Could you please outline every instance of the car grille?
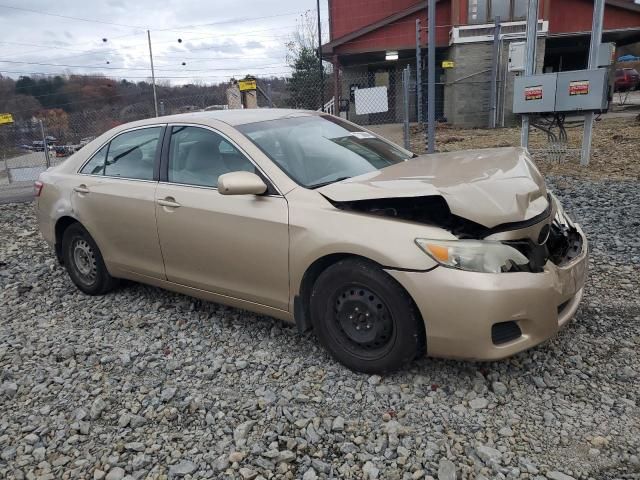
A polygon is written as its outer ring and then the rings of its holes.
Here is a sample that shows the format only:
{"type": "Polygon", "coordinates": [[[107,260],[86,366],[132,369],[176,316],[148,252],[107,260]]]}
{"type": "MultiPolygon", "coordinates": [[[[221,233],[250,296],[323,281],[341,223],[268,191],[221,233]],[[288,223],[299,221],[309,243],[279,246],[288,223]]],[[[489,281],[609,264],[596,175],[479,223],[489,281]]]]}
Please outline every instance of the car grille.
{"type": "Polygon", "coordinates": [[[492,325],[492,340],[495,345],[499,345],[504,344],[517,339],[522,335],[522,331],[518,325],[515,321],[509,321],[505,322],[502,322],[492,325]]]}

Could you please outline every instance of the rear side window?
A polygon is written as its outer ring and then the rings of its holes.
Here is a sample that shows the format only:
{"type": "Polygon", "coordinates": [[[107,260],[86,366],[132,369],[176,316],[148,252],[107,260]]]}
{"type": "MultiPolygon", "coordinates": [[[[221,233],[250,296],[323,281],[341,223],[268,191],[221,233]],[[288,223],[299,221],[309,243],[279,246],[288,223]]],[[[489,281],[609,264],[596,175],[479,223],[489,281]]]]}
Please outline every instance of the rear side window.
{"type": "Polygon", "coordinates": [[[85,165],[80,172],[84,174],[97,175],[103,175],[104,171],[105,161],[108,148],[108,143],[99,150],[94,155],[85,165]]]}
{"type": "Polygon", "coordinates": [[[156,153],[162,128],[160,127],[152,127],[124,133],[116,137],[110,142],[105,164],[104,175],[132,179],[153,180],[154,165],[156,153]]]}

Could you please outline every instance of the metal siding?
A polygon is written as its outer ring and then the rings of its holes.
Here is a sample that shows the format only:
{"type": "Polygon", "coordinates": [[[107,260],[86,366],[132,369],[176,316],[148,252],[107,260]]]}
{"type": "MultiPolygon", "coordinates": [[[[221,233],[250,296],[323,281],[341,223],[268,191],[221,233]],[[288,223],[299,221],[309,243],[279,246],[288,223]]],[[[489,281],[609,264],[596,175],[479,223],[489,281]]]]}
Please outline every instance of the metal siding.
{"type": "MultiPolygon", "coordinates": [[[[548,17],[550,22],[549,27],[550,33],[565,33],[590,31],[592,26],[593,2],[585,0],[552,0],[548,17]]],[[[605,7],[604,22],[604,29],[635,28],[640,28],[640,13],[637,13],[607,4],[605,7]]]]}
{"type": "MultiPolygon", "coordinates": [[[[426,26],[426,8],[424,12],[405,17],[398,21],[357,38],[336,47],[336,52],[340,54],[362,52],[390,50],[398,50],[415,48],[415,19],[420,18],[422,26],[426,26]]],[[[437,3],[437,23],[442,26],[436,31],[436,42],[438,46],[448,46],[451,20],[451,8],[449,2],[443,1],[437,3]]],[[[333,0],[334,5],[339,1],[333,0]]],[[[422,38],[426,38],[425,33],[422,38]]]]}

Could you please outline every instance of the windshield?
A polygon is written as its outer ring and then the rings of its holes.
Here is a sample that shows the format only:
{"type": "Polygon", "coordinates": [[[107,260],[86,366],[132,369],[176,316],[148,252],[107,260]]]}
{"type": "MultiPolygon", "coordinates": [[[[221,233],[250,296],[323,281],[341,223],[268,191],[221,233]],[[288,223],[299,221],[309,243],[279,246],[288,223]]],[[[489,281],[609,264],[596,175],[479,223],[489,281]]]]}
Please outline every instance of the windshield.
{"type": "Polygon", "coordinates": [[[241,125],[236,127],[262,150],[275,163],[296,182],[308,188],[314,188],[341,180],[375,171],[411,158],[413,154],[337,118],[325,115],[315,115],[287,118],[241,125]]]}

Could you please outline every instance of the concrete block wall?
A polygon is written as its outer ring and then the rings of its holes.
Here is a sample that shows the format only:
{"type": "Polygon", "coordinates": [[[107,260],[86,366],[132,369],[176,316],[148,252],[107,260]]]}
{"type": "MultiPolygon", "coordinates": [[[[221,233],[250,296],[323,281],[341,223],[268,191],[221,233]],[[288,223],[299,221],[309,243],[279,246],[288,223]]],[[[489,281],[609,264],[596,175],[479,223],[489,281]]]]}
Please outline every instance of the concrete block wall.
{"type": "Polygon", "coordinates": [[[449,48],[449,59],[455,63],[454,68],[447,69],[445,75],[444,99],[445,103],[444,114],[449,123],[457,126],[468,127],[485,127],[488,123],[488,117],[490,77],[490,71],[492,59],[492,43],[482,43],[454,44],[449,48]]]}
{"type": "MultiPolygon", "coordinates": [[[[458,44],[452,45],[449,50],[449,59],[455,61],[455,68],[446,70],[444,92],[445,116],[450,124],[463,127],[488,127],[490,117],[490,103],[491,69],[493,58],[493,42],[478,42],[480,43],[458,44]]],[[[507,72],[508,64],[509,40],[503,41],[498,72],[498,125],[510,126],[519,122],[519,116],[512,114],[514,73],[507,72]]],[[[537,49],[537,71],[541,73],[544,61],[545,39],[539,37],[537,49]]]]}

